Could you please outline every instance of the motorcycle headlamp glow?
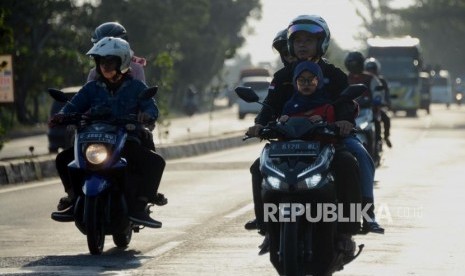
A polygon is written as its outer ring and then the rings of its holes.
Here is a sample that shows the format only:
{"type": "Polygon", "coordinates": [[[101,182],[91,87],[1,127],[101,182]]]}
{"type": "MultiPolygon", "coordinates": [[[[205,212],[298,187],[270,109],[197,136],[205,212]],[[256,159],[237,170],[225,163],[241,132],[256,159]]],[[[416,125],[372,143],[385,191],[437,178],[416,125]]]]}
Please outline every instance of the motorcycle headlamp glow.
{"type": "Polygon", "coordinates": [[[279,178],[271,176],[269,176],[268,175],[267,180],[271,187],[275,189],[279,189],[280,188],[281,180],[279,178]]]}
{"type": "Polygon", "coordinates": [[[107,158],[109,154],[108,150],[104,144],[91,144],[85,149],[85,154],[87,161],[94,165],[98,165],[103,163],[107,158]]]}
{"type": "Polygon", "coordinates": [[[312,176],[305,179],[305,184],[306,184],[308,188],[313,188],[319,184],[322,178],[321,174],[317,173],[319,174],[312,175],[312,176]]]}

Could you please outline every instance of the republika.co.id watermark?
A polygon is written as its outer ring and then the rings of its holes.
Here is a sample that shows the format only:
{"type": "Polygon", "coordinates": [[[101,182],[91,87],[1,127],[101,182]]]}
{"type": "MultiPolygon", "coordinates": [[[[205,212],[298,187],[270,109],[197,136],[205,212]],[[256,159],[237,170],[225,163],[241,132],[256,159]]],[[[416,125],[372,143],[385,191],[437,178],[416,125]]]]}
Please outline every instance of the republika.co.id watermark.
{"type": "MultiPolygon", "coordinates": [[[[372,221],[372,219],[368,213],[372,205],[371,203],[365,205],[359,204],[354,204],[344,205],[341,203],[320,203],[312,204],[308,203],[304,205],[300,203],[281,203],[277,205],[272,203],[264,203],[264,222],[295,222],[298,218],[303,217],[310,222],[360,222],[362,218],[367,221],[372,221]],[[343,208],[349,209],[348,211],[343,208]]],[[[402,207],[397,207],[395,211],[394,216],[400,218],[412,217],[416,218],[420,218],[423,216],[423,212],[422,208],[402,207]]],[[[390,224],[393,222],[393,213],[387,204],[378,204],[375,214],[377,222],[384,221],[390,224]]]]}

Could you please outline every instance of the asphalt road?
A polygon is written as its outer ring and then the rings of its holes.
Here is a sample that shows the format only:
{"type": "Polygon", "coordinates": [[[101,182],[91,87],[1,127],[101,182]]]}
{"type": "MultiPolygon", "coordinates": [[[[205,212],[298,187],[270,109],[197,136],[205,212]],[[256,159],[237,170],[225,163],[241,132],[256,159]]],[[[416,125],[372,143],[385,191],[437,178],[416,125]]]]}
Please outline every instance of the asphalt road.
{"type": "MultiPolygon", "coordinates": [[[[110,237],[106,242],[104,255],[91,257],[87,252],[86,238],[70,223],[53,222],[49,216],[62,192],[56,179],[23,185],[0,188],[0,274],[5,275],[277,275],[266,256],[258,256],[258,247],[262,239],[256,232],[243,230],[243,224],[252,217],[251,193],[249,167],[261,150],[262,143],[191,158],[168,161],[160,190],[169,197],[169,205],[155,208],[154,216],[164,222],[161,229],[146,229],[133,236],[133,240],[126,250],[115,250],[110,237]]],[[[356,236],[355,241],[366,245],[360,257],[335,275],[465,275],[463,270],[465,239],[463,235],[465,190],[462,179],[465,165],[465,108],[434,106],[431,115],[419,114],[418,118],[393,117],[392,140],[394,147],[386,150],[383,166],[377,170],[375,191],[378,221],[387,229],[385,235],[372,234],[356,236]]]]}

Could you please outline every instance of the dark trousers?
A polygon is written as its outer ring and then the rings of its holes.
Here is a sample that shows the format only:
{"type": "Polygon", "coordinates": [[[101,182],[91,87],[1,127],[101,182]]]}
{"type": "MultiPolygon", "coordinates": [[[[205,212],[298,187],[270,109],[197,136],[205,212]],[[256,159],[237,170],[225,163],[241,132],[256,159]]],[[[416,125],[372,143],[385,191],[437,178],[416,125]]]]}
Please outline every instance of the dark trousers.
{"type": "MultiPolygon", "coordinates": [[[[344,218],[349,218],[351,205],[355,207],[354,203],[360,206],[362,202],[360,176],[358,162],[352,154],[344,148],[338,149],[337,150],[331,165],[335,175],[335,184],[337,193],[338,203],[341,203],[343,208],[343,214],[344,218]]],[[[338,233],[355,234],[360,230],[360,218],[356,216],[356,221],[344,222],[338,222],[338,233]]]]}
{"type": "Polygon", "coordinates": [[[255,214],[257,223],[259,230],[264,230],[264,205],[262,197],[262,189],[261,189],[263,178],[259,168],[260,159],[258,157],[252,165],[251,164],[250,170],[252,178],[252,190],[253,194],[254,210],[255,214]]]}
{"type": "Polygon", "coordinates": [[[383,110],[382,109],[380,113],[382,124],[383,122],[384,130],[384,138],[388,138],[390,135],[391,121],[389,117],[385,111],[383,110]]]}

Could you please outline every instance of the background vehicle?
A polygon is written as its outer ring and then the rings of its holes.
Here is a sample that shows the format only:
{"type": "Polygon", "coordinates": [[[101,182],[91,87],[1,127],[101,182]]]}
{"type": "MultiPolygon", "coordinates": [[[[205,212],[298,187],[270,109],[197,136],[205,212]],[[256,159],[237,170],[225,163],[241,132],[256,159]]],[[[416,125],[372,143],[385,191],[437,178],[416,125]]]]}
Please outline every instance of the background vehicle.
{"type": "Polygon", "coordinates": [[[431,94],[431,81],[429,73],[425,72],[421,72],[420,75],[420,108],[426,110],[427,114],[430,114],[431,94]]]}
{"type": "MultiPolygon", "coordinates": [[[[262,67],[247,67],[249,68],[244,68],[240,70],[238,78],[236,82],[235,83],[236,86],[241,84],[242,83],[244,78],[251,77],[272,77],[272,74],[269,69],[262,67]]],[[[234,89],[231,89],[228,93],[228,106],[232,106],[233,104],[237,103],[238,99],[237,95],[234,91],[234,89]]]]}
{"type": "Polygon", "coordinates": [[[376,58],[381,64],[381,73],[385,78],[390,88],[391,100],[391,109],[394,113],[398,111],[406,111],[407,116],[416,116],[417,110],[421,108],[420,99],[420,73],[422,70],[422,58],[420,50],[420,42],[418,38],[408,37],[389,38],[383,38],[379,37],[371,38],[367,40],[368,47],[367,52],[367,56],[376,58]]]}
{"type": "Polygon", "coordinates": [[[455,100],[458,106],[459,104],[459,107],[462,103],[464,99],[463,99],[465,95],[465,78],[461,77],[457,77],[455,80],[454,88],[455,100]]]}
{"type": "MultiPolygon", "coordinates": [[[[57,153],[59,149],[64,149],[72,146],[74,138],[74,131],[67,130],[66,126],[57,126],[53,128],[49,128],[47,132],[48,142],[48,148],[50,153],[57,153]]],[[[81,86],[73,86],[71,87],[67,87],[62,89],[61,91],[64,92],[69,101],[81,88],[81,86]]],[[[61,108],[66,104],[61,102],[54,100],[51,106],[50,113],[50,118],[62,109],[61,108]]]]}
{"type": "Polygon", "coordinates": [[[445,104],[448,109],[453,99],[452,94],[452,85],[450,76],[448,70],[441,70],[437,72],[433,71],[431,79],[431,101],[434,103],[441,103],[445,104]]]}
{"type": "MultiPolygon", "coordinates": [[[[250,76],[248,77],[243,77],[240,82],[239,86],[251,87],[256,93],[259,97],[259,100],[262,101],[264,100],[268,93],[268,89],[271,81],[271,77],[263,76],[250,76]]],[[[238,103],[238,119],[244,119],[247,114],[258,114],[262,107],[259,103],[248,103],[244,101],[239,99],[237,103],[238,103]]]]}

